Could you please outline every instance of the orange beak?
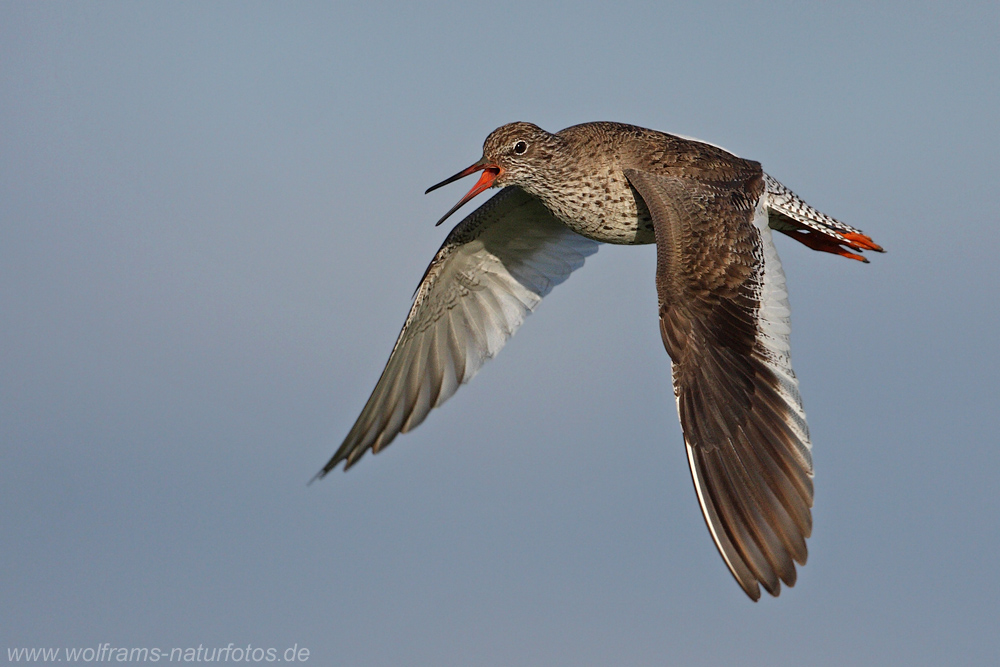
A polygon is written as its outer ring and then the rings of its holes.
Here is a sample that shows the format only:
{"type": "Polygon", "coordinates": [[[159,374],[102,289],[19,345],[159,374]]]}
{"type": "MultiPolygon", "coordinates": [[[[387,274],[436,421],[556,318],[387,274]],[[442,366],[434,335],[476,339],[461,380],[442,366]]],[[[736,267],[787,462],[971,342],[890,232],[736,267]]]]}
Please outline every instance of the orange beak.
{"type": "Polygon", "coordinates": [[[468,193],[436,223],[437,227],[467,202],[477,195],[493,186],[495,180],[501,174],[502,170],[499,166],[488,162],[483,158],[464,170],[427,189],[425,194],[437,189],[478,171],[484,170],[478,181],[468,193]]]}

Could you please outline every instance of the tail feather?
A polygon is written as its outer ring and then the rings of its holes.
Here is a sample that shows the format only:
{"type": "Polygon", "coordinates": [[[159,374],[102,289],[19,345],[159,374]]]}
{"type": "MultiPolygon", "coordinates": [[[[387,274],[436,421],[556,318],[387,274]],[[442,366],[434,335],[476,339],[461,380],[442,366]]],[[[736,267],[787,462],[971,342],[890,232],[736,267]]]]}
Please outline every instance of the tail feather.
{"type": "Polygon", "coordinates": [[[797,240],[811,248],[866,262],[866,258],[850,250],[861,252],[865,250],[884,252],[883,248],[874,242],[866,234],[815,209],[771,176],[764,174],[765,179],[768,214],[768,226],[797,240]]]}

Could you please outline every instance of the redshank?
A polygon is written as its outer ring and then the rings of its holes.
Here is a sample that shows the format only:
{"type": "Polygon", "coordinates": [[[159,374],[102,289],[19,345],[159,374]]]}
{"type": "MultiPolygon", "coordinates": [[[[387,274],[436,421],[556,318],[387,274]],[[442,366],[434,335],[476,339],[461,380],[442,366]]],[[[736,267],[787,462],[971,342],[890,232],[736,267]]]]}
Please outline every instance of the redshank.
{"type": "Polygon", "coordinates": [[[861,251],[883,251],[867,235],[814,209],[765,172],[758,162],[742,159],[714,145],[629,125],[601,122],[577,125],[552,134],[528,122],[502,125],[485,139],[482,159],[427,192],[481,170],[479,181],[438,224],[486,188],[504,188],[451,230],[415,292],[413,304],[378,383],[342,445],[317,476],[322,477],[343,461],[347,470],[370,449],[376,453],[419,424],[494,356],[544,297],[603,244],[657,244],[656,275],[661,337],[672,362],[673,386],[694,487],[707,527],[727,567],[750,599],[759,600],[761,586],[773,596],[796,581],[795,563],[805,564],[812,525],[813,475],[810,439],[789,349],[789,311],[785,279],[770,233],[774,228],[811,248],[867,262],[861,251]]]}

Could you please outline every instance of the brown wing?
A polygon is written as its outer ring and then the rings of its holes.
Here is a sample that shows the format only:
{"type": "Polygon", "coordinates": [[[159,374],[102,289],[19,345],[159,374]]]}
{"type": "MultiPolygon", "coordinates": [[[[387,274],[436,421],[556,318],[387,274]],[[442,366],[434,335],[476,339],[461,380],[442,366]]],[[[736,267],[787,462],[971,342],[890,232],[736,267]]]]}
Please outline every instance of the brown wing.
{"type": "Polygon", "coordinates": [[[784,277],[768,230],[766,209],[760,202],[765,183],[758,166],[729,181],[712,181],[626,170],[625,174],[650,211],[657,239],[657,282],[662,340],[673,362],[673,383],[692,475],[705,520],[723,559],[742,588],[754,600],[760,599],[759,584],[774,596],[780,593],[780,580],[791,587],[796,579],[795,561],[804,565],[807,555],[805,540],[811,533],[812,465],[807,426],[789,356],[789,316],[784,277]]]}
{"type": "Polygon", "coordinates": [[[489,358],[494,357],[546,294],[584,263],[585,257],[596,252],[599,244],[572,231],[552,215],[539,200],[517,188],[506,188],[473,212],[453,229],[429,266],[415,294],[413,304],[378,383],[344,442],[316,477],[322,477],[344,460],[346,470],[370,449],[376,452],[389,445],[398,434],[420,425],[430,410],[446,402],[462,383],[468,382],[489,358]]]}

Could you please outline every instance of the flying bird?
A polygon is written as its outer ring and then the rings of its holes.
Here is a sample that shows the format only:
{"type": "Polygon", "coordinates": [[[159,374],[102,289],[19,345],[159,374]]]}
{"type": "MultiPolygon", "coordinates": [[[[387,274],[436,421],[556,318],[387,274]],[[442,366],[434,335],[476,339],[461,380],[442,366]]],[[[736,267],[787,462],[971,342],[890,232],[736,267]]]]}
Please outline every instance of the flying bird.
{"type": "Polygon", "coordinates": [[[656,281],[661,336],[672,363],[672,382],[694,487],[707,527],[728,569],[751,600],[759,600],[761,586],[774,597],[797,580],[795,564],[805,565],[812,524],[813,468],[808,427],[790,357],[788,303],[785,280],[770,230],[780,231],[811,248],[866,262],[862,251],[884,251],[862,232],[818,211],[762,170],[760,163],[738,157],[712,144],[629,125],[601,121],[577,125],[552,134],[528,122],[515,122],[496,129],[486,138],[481,159],[427,192],[479,171],[479,181],[438,223],[489,187],[503,189],[454,227],[428,267],[414,295],[413,304],[377,385],[344,442],[316,477],[323,477],[342,462],[350,469],[369,449],[376,453],[419,424],[494,356],[544,297],[603,244],[657,244],[656,281]]]}

